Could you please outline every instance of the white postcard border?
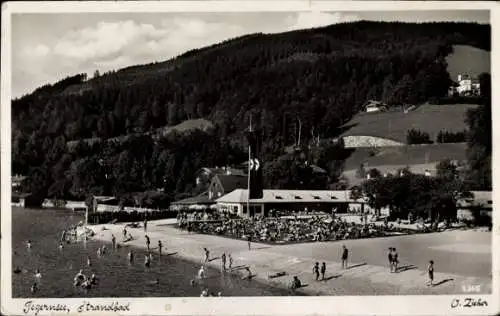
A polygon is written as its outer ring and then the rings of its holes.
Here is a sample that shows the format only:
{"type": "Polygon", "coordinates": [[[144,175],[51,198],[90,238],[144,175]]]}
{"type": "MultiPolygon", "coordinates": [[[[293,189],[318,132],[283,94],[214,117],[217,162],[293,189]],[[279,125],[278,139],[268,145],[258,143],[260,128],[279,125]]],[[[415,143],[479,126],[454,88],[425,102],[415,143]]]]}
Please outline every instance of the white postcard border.
{"type": "MultiPolygon", "coordinates": [[[[383,11],[432,10],[491,10],[490,21],[492,29],[492,60],[491,65],[492,87],[500,86],[500,64],[493,53],[500,50],[498,41],[500,22],[499,4],[492,2],[453,2],[449,1],[433,2],[401,1],[397,2],[359,1],[187,1],[149,2],[137,1],[133,2],[33,2],[2,3],[2,9],[1,100],[0,114],[1,122],[1,230],[2,234],[1,245],[1,309],[3,313],[19,315],[35,315],[32,311],[25,313],[26,303],[31,299],[12,299],[11,286],[12,259],[11,254],[11,187],[10,183],[11,163],[11,111],[10,107],[11,89],[11,35],[10,31],[11,13],[115,12],[253,12],[272,11],[276,12],[321,11],[383,11]]],[[[365,314],[374,315],[398,314],[413,315],[488,315],[498,313],[500,309],[498,304],[499,290],[500,260],[499,249],[500,225],[498,212],[493,211],[493,279],[491,295],[391,296],[278,297],[227,297],[205,298],[124,298],[32,299],[34,304],[67,305],[71,310],[58,312],[40,311],[37,315],[62,314],[102,314],[102,312],[88,312],[86,304],[116,304],[128,310],[116,311],[122,315],[148,314],[153,315],[300,315],[306,314],[329,315],[365,314]],[[480,298],[488,302],[488,306],[479,308],[451,308],[454,299],[464,299],[465,297],[480,298]],[[81,312],[77,309],[85,304],[81,312]]],[[[500,102],[500,94],[497,89],[492,89],[493,121],[500,121],[500,108],[494,106],[500,102]]],[[[493,146],[493,183],[500,181],[500,172],[497,147],[493,146]]],[[[493,124],[493,143],[500,142],[500,128],[493,124]]],[[[494,189],[493,196],[494,205],[500,204],[499,194],[494,189]]]]}

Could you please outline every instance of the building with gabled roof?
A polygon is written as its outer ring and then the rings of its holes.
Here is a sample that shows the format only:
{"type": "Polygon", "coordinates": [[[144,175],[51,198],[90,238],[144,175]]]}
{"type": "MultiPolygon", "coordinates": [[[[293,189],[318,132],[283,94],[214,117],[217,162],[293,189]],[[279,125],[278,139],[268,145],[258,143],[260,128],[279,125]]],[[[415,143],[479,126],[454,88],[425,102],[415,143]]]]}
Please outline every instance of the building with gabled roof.
{"type": "Polygon", "coordinates": [[[263,197],[259,199],[252,199],[248,201],[248,190],[244,189],[237,189],[217,199],[217,208],[221,211],[229,212],[244,217],[264,216],[265,217],[269,216],[271,210],[302,211],[306,209],[312,211],[321,211],[329,213],[334,209],[340,213],[346,212],[350,203],[355,203],[357,204],[365,202],[362,199],[354,200],[350,198],[350,191],[346,190],[334,191],[336,190],[275,190],[265,189],[263,192],[263,197]],[[249,210],[247,210],[247,201],[249,206],[249,210]]]}

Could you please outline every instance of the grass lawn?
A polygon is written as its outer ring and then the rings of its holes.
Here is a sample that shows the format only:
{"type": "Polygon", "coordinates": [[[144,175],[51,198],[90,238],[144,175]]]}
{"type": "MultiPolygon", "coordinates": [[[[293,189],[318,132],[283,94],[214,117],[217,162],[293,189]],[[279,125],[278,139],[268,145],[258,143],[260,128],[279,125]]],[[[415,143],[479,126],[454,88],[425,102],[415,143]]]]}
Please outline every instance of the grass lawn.
{"type": "Polygon", "coordinates": [[[452,132],[460,132],[466,129],[465,116],[468,109],[477,107],[477,105],[423,105],[414,110],[406,114],[402,111],[388,112],[362,113],[354,117],[351,121],[346,124],[346,127],[350,127],[341,136],[371,136],[384,138],[406,143],[406,139],[407,131],[411,129],[417,129],[429,134],[432,141],[435,141],[439,131],[444,130],[452,132]]]}

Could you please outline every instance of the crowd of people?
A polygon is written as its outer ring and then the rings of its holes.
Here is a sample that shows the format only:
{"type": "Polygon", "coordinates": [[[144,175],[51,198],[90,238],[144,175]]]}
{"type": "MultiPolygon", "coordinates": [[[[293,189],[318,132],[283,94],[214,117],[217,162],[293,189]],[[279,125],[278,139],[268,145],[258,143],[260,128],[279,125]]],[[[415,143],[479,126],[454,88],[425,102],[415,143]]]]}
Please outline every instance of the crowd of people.
{"type": "Polygon", "coordinates": [[[354,239],[385,236],[387,232],[398,230],[393,224],[385,223],[380,226],[368,221],[365,216],[361,223],[349,222],[335,214],[315,213],[300,214],[296,213],[292,216],[240,218],[226,213],[206,213],[198,212],[196,213],[179,213],[178,224],[180,228],[192,232],[221,235],[241,239],[251,238],[257,241],[275,243],[283,243],[313,241],[324,241],[354,239]]]}

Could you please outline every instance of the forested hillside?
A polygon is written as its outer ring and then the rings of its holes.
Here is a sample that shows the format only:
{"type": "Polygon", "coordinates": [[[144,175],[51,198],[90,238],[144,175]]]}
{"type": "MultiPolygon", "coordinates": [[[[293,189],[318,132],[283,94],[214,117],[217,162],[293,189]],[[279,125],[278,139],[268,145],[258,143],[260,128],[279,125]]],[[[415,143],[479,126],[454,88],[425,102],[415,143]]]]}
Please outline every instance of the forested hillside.
{"type": "MultiPolygon", "coordinates": [[[[337,136],[339,127],[350,119],[367,99],[383,100],[389,104],[418,103],[444,96],[451,82],[445,58],[457,44],[490,50],[490,27],[486,25],[454,23],[405,24],[401,23],[357,22],[273,35],[255,34],[232,40],[206,48],[191,51],[172,60],[129,68],[96,76],[89,80],[82,74],[45,87],[12,102],[13,130],[12,137],[13,173],[29,175],[28,190],[40,196],[84,198],[90,194],[116,194],[123,197],[129,193],[164,188],[163,203],[167,203],[181,193],[190,193],[194,184],[194,173],[199,167],[239,163],[245,159],[245,146],[242,135],[252,113],[254,126],[263,129],[263,155],[269,169],[280,163],[276,159],[283,154],[283,148],[297,141],[297,124],[300,117],[302,144],[314,137],[327,138],[337,136]],[[171,133],[159,139],[151,135],[155,130],[201,117],[212,122],[216,128],[207,132],[171,133]],[[89,138],[102,140],[129,135],[125,142],[93,142],[92,146],[82,142],[70,151],[66,143],[89,138]]],[[[325,158],[325,153],[332,153],[331,148],[324,148],[324,153],[317,153],[334,182],[339,164],[331,161],[345,158],[341,152],[325,158]]],[[[281,182],[276,170],[266,170],[273,174],[268,187],[276,186],[281,182]]]]}

